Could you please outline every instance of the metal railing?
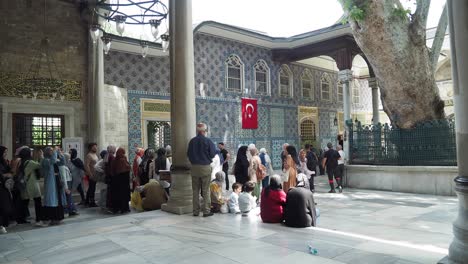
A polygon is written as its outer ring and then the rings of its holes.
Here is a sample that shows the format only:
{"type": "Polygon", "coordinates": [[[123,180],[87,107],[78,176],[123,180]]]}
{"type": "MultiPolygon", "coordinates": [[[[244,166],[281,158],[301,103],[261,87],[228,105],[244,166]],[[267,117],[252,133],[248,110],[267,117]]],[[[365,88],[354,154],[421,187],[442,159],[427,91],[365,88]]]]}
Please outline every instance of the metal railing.
{"type": "Polygon", "coordinates": [[[393,127],[388,124],[368,125],[363,125],[359,122],[355,123],[347,122],[350,129],[349,137],[350,147],[350,164],[378,165],[419,166],[457,166],[456,149],[455,124],[454,120],[436,120],[420,124],[411,129],[402,129],[397,127],[393,127]]]}

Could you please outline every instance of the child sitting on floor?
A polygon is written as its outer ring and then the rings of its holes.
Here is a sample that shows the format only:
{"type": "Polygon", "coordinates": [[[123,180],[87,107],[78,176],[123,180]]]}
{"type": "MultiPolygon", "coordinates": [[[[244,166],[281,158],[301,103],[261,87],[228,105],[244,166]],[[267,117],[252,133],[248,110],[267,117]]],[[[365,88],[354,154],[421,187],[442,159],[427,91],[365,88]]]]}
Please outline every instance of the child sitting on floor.
{"type": "Polygon", "coordinates": [[[249,212],[257,207],[256,198],[255,196],[252,196],[252,193],[255,188],[255,183],[253,182],[247,182],[245,185],[245,191],[240,194],[239,197],[239,208],[242,214],[242,216],[248,216],[249,212]]]}
{"type": "Polygon", "coordinates": [[[225,179],[225,173],[222,171],[218,171],[215,175],[215,179],[211,182],[210,186],[211,206],[211,212],[216,213],[220,213],[221,211],[221,206],[225,203],[222,190],[223,190],[223,182],[225,179]]]}
{"type": "Polygon", "coordinates": [[[229,212],[232,213],[238,214],[242,212],[240,211],[239,206],[239,195],[241,192],[242,188],[242,184],[238,183],[234,183],[232,186],[232,192],[229,198],[228,204],[229,206],[229,212]]]}

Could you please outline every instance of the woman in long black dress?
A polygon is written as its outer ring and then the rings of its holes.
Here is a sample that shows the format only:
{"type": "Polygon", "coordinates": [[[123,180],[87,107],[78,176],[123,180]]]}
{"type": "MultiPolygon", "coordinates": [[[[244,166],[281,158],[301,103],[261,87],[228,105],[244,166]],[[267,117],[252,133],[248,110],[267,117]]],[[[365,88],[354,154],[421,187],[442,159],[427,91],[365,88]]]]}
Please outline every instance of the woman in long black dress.
{"type": "Polygon", "coordinates": [[[250,164],[247,158],[247,151],[248,147],[246,146],[242,146],[238,149],[236,161],[234,165],[234,173],[236,180],[236,182],[241,183],[243,186],[248,180],[249,182],[249,178],[248,169],[250,164]]]}
{"type": "Polygon", "coordinates": [[[126,156],[125,155],[125,150],[120,147],[117,151],[116,156],[111,165],[112,169],[112,177],[110,183],[111,190],[112,208],[112,213],[122,212],[120,213],[125,213],[130,211],[129,207],[130,195],[130,172],[131,168],[126,156]]]}
{"type": "MultiPolygon", "coordinates": [[[[7,180],[10,179],[12,175],[8,160],[6,158],[8,149],[4,146],[0,146],[0,234],[4,234],[7,233],[6,228],[9,224],[9,218],[12,212],[12,202],[11,195],[10,191],[5,186],[8,185],[7,180]]],[[[12,181],[10,180],[9,182],[12,188],[12,181]]]]}

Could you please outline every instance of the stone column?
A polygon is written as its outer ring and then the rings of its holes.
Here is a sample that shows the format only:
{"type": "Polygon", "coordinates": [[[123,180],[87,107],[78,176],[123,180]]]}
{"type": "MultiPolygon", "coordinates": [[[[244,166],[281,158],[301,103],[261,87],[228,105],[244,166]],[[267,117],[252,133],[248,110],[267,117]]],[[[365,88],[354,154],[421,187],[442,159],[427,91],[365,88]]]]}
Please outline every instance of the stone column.
{"type": "Polygon", "coordinates": [[[103,104],[104,90],[104,61],[103,42],[99,37],[94,45],[89,36],[91,59],[92,59],[91,64],[92,74],[90,77],[91,80],[88,91],[88,96],[90,108],[89,110],[89,134],[88,136],[89,142],[94,142],[98,144],[99,149],[105,148],[104,129],[104,108],[103,104]]]}
{"type": "Polygon", "coordinates": [[[196,126],[195,90],[194,69],[193,31],[192,28],[192,0],[169,0],[170,24],[170,48],[171,104],[171,128],[173,160],[171,195],[167,204],[163,204],[162,210],[177,214],[192,213],[192,191],[190,169],[190,164],[187,157],[187,149],[189,141],[195,136],[196,126]]]}
{"type": "Polygon", "coordinates": [[[369,78],[368,81],[369,86],[372,90],[372,100],[373,120],[373,124],[375,125],[379,123],[380,122],[379,113],[379,104],[378,89],[378,85],[377,81],[375,77],[371,77],[373,78],[369,78]]]}
{"type": "Polygon", "coordinates": [[[455,188],[459,201],[459,210],[457,219],[453,222],[453,228],[454,238],[449,248],[449,256],[440,263],[467,263],[468,259],[468,121],[467,117],[468,111],[468,76],[466,73],[468,69],[468,31],[466,15],[468,12],[468,4],[466,1],[452,0],[447,1],[448,8],[451,51],[452,74],[454,93],[454,102],[456,129],[457,153],[457,159],[459,176],[455,178],[455,188]]]}
{"type": "Polygon", "coordinates": [[[351,120],[351,94],[350,92],[351,88],[350,86],[353,78],[352,71],[348,69],[344,70],[340,70],[338,74],[339,81],[343,84],[343,106],[344,118],[343,118],[345,134],[344,142],[344,146],[343,146],[346,158],[349,162],[349,129],[346,123],[349,120],[351,120]]]}

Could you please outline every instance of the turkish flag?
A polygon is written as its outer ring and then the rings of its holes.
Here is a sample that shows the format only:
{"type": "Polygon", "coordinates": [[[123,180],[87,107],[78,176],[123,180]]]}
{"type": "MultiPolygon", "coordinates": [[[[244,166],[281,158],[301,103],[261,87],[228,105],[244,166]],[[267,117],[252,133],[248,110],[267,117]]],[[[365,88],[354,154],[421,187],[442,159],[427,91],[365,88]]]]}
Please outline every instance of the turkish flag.
{"type": "Polygon", "coordinates": [[[246,98],[242,98],[242,129],[257,129],[258,127],[258,115],[257,100],[255,99],[246,98]]]}

